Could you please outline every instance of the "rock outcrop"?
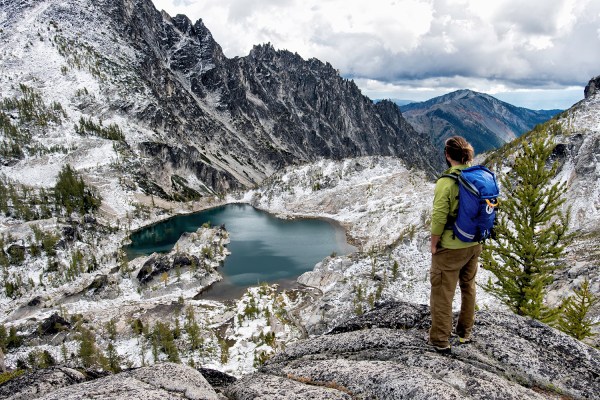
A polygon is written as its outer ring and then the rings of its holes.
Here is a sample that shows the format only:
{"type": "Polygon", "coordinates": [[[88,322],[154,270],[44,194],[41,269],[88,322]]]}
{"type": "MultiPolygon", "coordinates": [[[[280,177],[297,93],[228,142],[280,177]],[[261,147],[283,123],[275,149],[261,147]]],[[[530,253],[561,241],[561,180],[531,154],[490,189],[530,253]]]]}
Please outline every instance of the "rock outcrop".
{"type": "Polygon", "coordinates": [[[587,99],[597,93],[600,88],[600,76],[596,76],[589,81],[584,90],[584,95],[585,99],[587,99]]]}
{"type": "Polygon", "coordinates": [[[182,365],[166,363],[127,371],[114,375],[96,377],[66,368],[52,368],[23,375],[0,386],[0,394],[11,399],[25,399],[66,400],[83,398],[172,399],[244,399],[432,399],[594,399],[600,391],[600,352],[540,322],[508,313],[477,311],[474,332],[475,342],[461,345],[455,341],[450,355],[437,354],[425,341],[430,323],[428,306],[399,302],[378,304],[372,311],[341,324],[327,334],[294,343],[266,362],[257,372],[238,379],[210,370],[198,370],[182,365]]]}
{"type": "Polygon", "coordinates": [[[87,381],[86,377],[82,372],[66,367],[55,367],[47,369],[31,372],[10,380],[0,386],[0,398],[15,400],[26,400],[38,398],[47,393],[54,392],[63,387],[69,387],[87,381]]]}
{"type": "Polygon", "coordinates": [[[7,399],[16,400],[31,400],[35,399],[52,400],[77,400],[86,398],[139,400],[166,399],[215,400],[220,398],[199,371],[187,366],[169,363],[165,363],[123,372],[118,374],[87,381],[85,375],[77,371],[66,368],[54,368],[19,377],[0,387],[0,394],[5,395],[7,399]]]}
{"type": "Polygon", "coordinates": [[[428,306],[405,303],[388,303],[337,327],[328,334],[296,343],[271,359],[257,373],[239,380],[226,390],[229,398],[236,399],[312,398],[306,391],[322,390],[324,398],[432,399],[533,399],[556,398],[560,395],[575,399],[594,399],[600,391],[600,352],[541,323],[514,315],[481,311],[477,313],[474,331],[476,342],[466,345],[455,345],[451,356],[440,355],[427,345],[424,339],[430,325],[428,306]],[[273,389],[272,384],[277,384],[278,391],[273,389]]]}

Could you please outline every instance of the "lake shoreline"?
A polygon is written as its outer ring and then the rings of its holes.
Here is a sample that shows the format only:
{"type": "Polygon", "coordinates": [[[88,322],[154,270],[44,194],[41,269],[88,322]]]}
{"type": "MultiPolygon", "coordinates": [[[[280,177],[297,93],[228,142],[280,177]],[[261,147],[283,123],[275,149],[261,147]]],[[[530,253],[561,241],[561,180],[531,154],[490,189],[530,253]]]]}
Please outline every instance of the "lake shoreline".
{"type": "Polygon", "coordinates": [[[130,260],[149,256],[154,253],[172,252],[174,244],[187,232],[192,232],[209,222],[212,227],[224,226],[232,240],[227,246],[230,255],[219,269],[219,273],[224,280],[202,291],[206,293],[198,293],[198,299],[203,298],[218,300],[225,300],[239,297],[247,288],[261,285],[262,283],[277,284],[283,289],[297,288],[297,278],[304,273],[315,269],[313,268],[328,257],[338,255],[348,255],[357,252],[358,248],[347,241],[347,231],[343,225],[336,220],[314,216],[288,215],[275,214],[243,201],[232,201],[192,213],[178,214],[168,219],[146,225],[147,230],[139,229],[129,237],[131,244],[123,248],[130,260]]]}
{"type": "Polygon", "coordinates": [[[362,243],[357,239],[350,235],[350,230],[351,224],[340,221],[330,217],[321,216],[306,214],[290,214],[278,212],[276,213],[264,208],[255,205],[250,201],[230,200],[220,202],[216,204],[204,205],[187,212],[181,212],[170,214],[165,214],[164,218],[154,219],[147,224],[141,225],[130,231],[125,238],[126,245],[121,247],[122,249],[131,243],[131,236],[141,231],[152,227],[173,218],[181,216],[191,215],[203,212],[233,204],[241,204],[250,206],[257,210],[267,213],[279,219],[286,220],[319,220],[327,222],[344,231],[346,243],[356,248],[356,252],[362,252],[362,243]]]}

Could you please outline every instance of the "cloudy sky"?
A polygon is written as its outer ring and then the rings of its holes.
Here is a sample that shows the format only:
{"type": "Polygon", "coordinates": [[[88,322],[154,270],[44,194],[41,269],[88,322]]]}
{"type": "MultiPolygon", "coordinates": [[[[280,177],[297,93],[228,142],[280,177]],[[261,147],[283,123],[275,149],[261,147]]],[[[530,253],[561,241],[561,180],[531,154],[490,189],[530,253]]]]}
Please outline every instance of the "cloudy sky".
{"type": "Polygon", "coordinates": [[[285,49],[299,53],[304,59],[313,57],[330,62],[346,78],[354,80],[369,98],[389,98],[421,101],[459,89],[469,89],[486,93],[513,104],[533,109],[567,108],[583,98],[583,88],[592,77],[600,75],[600,1],[596,0],[269,0],[152,0],[158,10],[165,10],[169,15],[186,14],[193,22],[201,18],[228,57],[247,55],[253,45],[270,42],[277,49],[285,49]]]}

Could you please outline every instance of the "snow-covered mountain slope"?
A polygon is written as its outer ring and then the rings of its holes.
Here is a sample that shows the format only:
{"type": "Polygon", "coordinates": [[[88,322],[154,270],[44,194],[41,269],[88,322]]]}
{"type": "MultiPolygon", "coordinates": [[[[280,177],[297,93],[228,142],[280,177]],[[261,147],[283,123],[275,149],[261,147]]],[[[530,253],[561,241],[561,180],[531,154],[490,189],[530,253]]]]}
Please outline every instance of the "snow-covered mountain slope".
{"type": "Polygon", "coordinates": [[[156,10],[150,0],[43,0],[3,2],[0,14],[0,62],[3,73],[0,79],[2,100],[20,101],[30,92],[39,99],[32,107],[56,116],[28,121],[21,110],[3,101],[3,120],[18,131],[1,130],[1,138],[10,150],[0,154],[6,175],[22,183],[51,187],[61,166],[70,163],[100,189],[110,210],[120,216],[130,209],[132,191],[173,199],[191,199],[212,193],[253,186],[283,166],[315,160],[320,157],[339,158],[374,154],[397,155],[431,173],[442,164],[426,136],[414,131],[391,102],[382,102],[376,105],[362,95],[354,83],[341,78],[332,66],[314,59],[307,61],[287,51],[277,51],[270,45],[256,46],[247,57],[227,59],[200,19],[194,24],[182,15],[171,17],[156,10]]]}
{"type": "Polygon", "coordinates": [[[431,174],[442,162],[426,138],[416,133],[405,121],[395,105],[385,101],[375,105],[350,81],[340,78],[333,66],[274,49],[271,45],[257,46],[248,57],[227,60],[201,20],[193,24],[184,16],[171,17],[156,11],[149,0],[25,0],[0,4],[0,123],[2,196],[10,194],[0,218],[3,289],[0,298],[3,328],[14,331],[5,361],[12,368],[22,361],[33,367],[40,354],[46,360],[77,364],[81,337],[91,329],[103,355],[111,345],[124,366],[137,366],[171,357],[162,350],[152,352],[150,339],[159,337],[160,322],[171,328],[191,322],[185,313],[190,308],[197,316],[202,348],[190,348],[193,332],[184,332],[177,340],[183,362],[200,362],[239,374],[254,368],[267,355],[305,332],[296,313],[314,298],[310,290],[288,295],[274,292],[269,288],[255,289],[233,304],[209,303],[193,298],[219,276],[208,267],[222,256],[222,243],[214,243],[210,234],[200,233],[199,243],[180,244],[182,253],[128,261],[120,250],[131,230],[175,214],[224,203],[213,194],[255,185],[285,165],[303,163],[325,157],[340,158],[371,154],[395,155],[431,174]],[[30,195],[22,205],[37,209],[46,207],[60,171],[69,163],[102,198],[100,210],[93,216],[51,211],[41,220],[24,221],[15,210],[18,196],[30,195]],[[203,260],[206,274],[200,274],[199,260],[203,260]]]}

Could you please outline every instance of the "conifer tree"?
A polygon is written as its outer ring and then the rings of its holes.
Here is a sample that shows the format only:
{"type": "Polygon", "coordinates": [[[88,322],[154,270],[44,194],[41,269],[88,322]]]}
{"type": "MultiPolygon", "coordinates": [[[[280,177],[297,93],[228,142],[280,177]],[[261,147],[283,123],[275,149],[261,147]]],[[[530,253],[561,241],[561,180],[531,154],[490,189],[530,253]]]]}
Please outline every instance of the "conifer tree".
{"type": "Polygon", "coordinates": [[[101,203],[101,197],[92,189],[86,186],[81,176],[67,163],[59,172],[57,182],[54,188],[55,200],[58,206],[64,207],[68,215],[74,211],[84,214],[85,212],[97,210],[101,203]]]}
{"type": "Polygon", "coordinates": [[[587,315],[591,308],[600,301],[600,299],[591,292],[589,286],[589,280],[586,279],[579,289],[574,289],[574,294],[566,299],[562,304],[563,312],[558,321],[558,328],[562,331],[579,340],[583,340],[589,337],[595,336],[592,332],[592,327],[600,324],[600,322],[592,322],[587,315]]]}
{"type": "MultiPolygon", "coordinates": [[[[172,331],[167,323],[157,322],[154,327],[153,335],[153,351],[155,350],[155,346],[164,352],[167,356],[170,362],[180,363],[180,359],[179,357],[178,350],[175,343],[172,331]]],[[[155,362],[157,359],[157,352],[155,355],[155,362]]]]}
{"type": "Polygon", "coordinates": [[[200,327],[196,321],[194,311],[192,306],[189,306],[186,311],[186,321],[184,327],[189,338],[190,344],[192,351],[202,348],[203,341],[200,335],[200,327]]]}
{"type": "Polygon", "coordinates": [[[101,361],[99,356],[99,352],[96,344],[96,340],[95,336],[93,332],[85,328],[81,327],[80,330],[80,345],[78,354],[84,366],[88,368],[91,367],[95,367],[101,365],[101,361]]]}
{"type": "Polygon", "coordinates": [[[121,358],[117,352],[115,347],[111,340],[108,345],[107,348],[107,357],[106,355],[108,369],[113,372],[116,373],[121,371],[120,362],[121,362],[121,358]]]}
{"type": "Polygon", "coordinates": [[[566,190],[566,185],[560,182],[552,183],[558,167],[557,162],[547,165],[554,147],[550,140],[537,135],[531,138],[531,142],[523,142],[523,147],[516,157],[511,171],[499,179],[506,198],[501,199],[499,217],[495,228],[496,236],[485,248],[481,259],[484,267],[495,275],[495,280],[490,279],[483,288],[499,299],[518,315],[526,315],[548,323],[555,321],[560,309],[551,309],[543,303],[546,289],[553,279],[552,272],[558,268],[557,264],[570,238],[567,234],[568,224],[568,213],[561,212],[561,207],[565,201],[563,195],[566,190]]]}
{"type": "Polygon", "coordinates": [[[9,333],[6,344],[7,348],[17,348],[21,346],[23,341],[22,337],[18,335],[17,330],[13,325],[9,330],[9,333]]]}

